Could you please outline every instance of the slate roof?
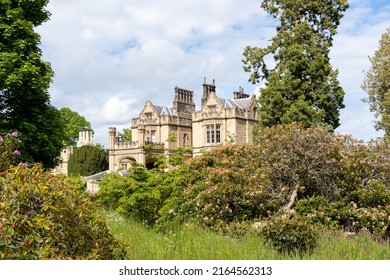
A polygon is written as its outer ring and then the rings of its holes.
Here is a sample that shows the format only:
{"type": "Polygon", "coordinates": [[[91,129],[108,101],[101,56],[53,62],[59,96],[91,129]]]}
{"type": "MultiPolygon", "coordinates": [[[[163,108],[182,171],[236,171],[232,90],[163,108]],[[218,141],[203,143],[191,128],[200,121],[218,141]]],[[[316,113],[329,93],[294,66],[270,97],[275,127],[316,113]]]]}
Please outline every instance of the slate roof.
{"type": "Polygon", "coordinates": [[[122,176],[124,176],[128,173],[127,170],[117,171],[108,170],[88,176],[82,176],[82,178],[86,180],[90,180],[101,181],[103,178],[105,174],[114,173],[118,174],[122,176]]]}
{"type": "Polygon", "coordinates": [[[225,99],[219,98],[219,100],[224,107],[226,109],[237,108],[242,109],[246,109],[250,108],[251,102],[252,102],[252,98],[250,97],[246,98],[238,99],[225,99]]]}
{"type": "Polygon", "coordinates": [[[159,115],[173,115],[172,108],[164,106],[157,106],[153,105],[154,108],[159,115]]]}

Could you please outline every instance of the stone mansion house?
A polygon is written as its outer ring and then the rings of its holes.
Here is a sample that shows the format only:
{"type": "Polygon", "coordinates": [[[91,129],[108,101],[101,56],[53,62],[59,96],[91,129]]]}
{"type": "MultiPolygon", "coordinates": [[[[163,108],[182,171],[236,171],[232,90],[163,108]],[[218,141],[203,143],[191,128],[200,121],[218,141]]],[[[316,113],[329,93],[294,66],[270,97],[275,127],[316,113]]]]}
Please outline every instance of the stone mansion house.
{"type": "Polygon", "coordinates": [[[142,163],[149,168],[153,167],[154,159],[153,154],[163,153],[167,156],[176,148],[189,146],[193,147],[193,156],[199,155],[213,147],[229,143],[242,144],[252,142],[252,129],[258,121],[258,106],[255,95],[249,96],[241,87],[238,92],[233,92],[233,99],[222,99],[217,96],[215,81],[210,85],[204,78],[203,89],[203,95],[201,99],[201,108],[197,112],[193,98],[193,91],[176,87],[174,91],[173,107],[156,106],[150,101],[146,101],[143,109],[137,118],[132,119],[131,125],[132,137],[132,142],[124,142],[120,137],[115,127],[109,127],[109,170],[116,170],[120,168],[128,169],[132,162],[142,163]],[[145,145],[149,146],[151,150],[145,151],[145,145]]]}

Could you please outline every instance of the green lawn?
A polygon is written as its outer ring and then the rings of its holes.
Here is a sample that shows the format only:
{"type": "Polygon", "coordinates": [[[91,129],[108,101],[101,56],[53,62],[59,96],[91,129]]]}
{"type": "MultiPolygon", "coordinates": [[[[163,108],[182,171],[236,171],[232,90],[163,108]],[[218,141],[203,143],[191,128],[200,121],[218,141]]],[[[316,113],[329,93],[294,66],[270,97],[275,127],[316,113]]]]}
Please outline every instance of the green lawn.
{"type": "Polygon", "coordinates": [[[167,234],[160,233],[139,223],[129,220],[114,212],[108,211],[101,212],[112,232],[116,237],[124,242],[126,246],[128,259],[137,260],[250,260],[260,259],[279,260],[299,259],[318,260],[390,260],[390,246],[389,242],[375,242],[367,232],[353,237],[343,237],[341,232],[328,232],[320,234],[320,238],[317,246],[311,254],[306,254],[302,256],[291,256],[281,255],[271,248],[263,244],[262,238],[255,234],[249,234],[239,240],[206,231],[194,226],[184,226],[174,232],[167,234]]]}

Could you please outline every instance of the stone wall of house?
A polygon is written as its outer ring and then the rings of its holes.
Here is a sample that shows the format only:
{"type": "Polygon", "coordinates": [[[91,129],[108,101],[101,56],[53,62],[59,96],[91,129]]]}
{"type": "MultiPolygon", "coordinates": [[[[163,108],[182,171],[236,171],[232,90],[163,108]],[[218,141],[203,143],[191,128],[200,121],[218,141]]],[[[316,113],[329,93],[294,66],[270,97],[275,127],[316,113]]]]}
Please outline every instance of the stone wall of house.
{"type": "MultiPolygon", "coordinates": [[[[176,87],[172,108],[154,106],[151,101],[147,101],[139,117],[132,120],[131,124],[133,143],[118,143],[116,128],[109,128],[110,146],[109,150],[110,164],[110,170],[115,170],[132,160],[144,164],[150,163],[152,159],[142,148],[145,144],[155,143],[163,146],[165,150],[188,146],[192,146],[194,157],[211,148],[229,143],[243,144],[252,142],[252,129],[258,121],[256,98],[244,93],[242,88],[233,93],[233,100],[228,100],[217,98],[215,82],[208,84],[205,78],[203,85],[203,94],[201,100],[201,107],[199,111],[195,111],[195,105],[193,101],[193,92],[176,87]],[[174,136],[177,141],[166,141],[174,136]],[[210,140],[210,133],[213,133],[214,141],[210,140]]],[[[151,153],[165,153],[160,149],[154,149],[151,153]]]]}

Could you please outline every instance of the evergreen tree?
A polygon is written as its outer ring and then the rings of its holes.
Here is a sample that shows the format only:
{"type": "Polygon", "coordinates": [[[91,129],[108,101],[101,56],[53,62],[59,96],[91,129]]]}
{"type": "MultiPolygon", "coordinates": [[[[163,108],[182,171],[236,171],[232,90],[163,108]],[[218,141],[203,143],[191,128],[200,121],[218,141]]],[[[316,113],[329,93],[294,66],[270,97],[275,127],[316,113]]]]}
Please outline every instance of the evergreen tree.
{"type": "Polygon", "coordinates": [[[81,147],[77,149],[70,155],[68,163],[68,175],[73,176],[87,176],[95,174],[103,171],[108,169],[108,155],[101,147],[97,146],[90,145],[86,145],[81,147]]]}
{"type": "Polygon", "coordinates": [[[386,137],[390,135],[390,28],[388,28],[381,38],[378,50],[375,52],[373,57],[368,57],[371,63],[371,67],[368,72],[365,73],[365,78],[361,87],[368,93],[368,98],[364,99],[364,101],[369,103],[370,109],[374,113],[376,118],[380,118],[376,123],[375,127],[378,131],[384,129],[386,137]]]}
{"type": "Polygon", "coordinates": [[[31,162],[40,162],[47,168],[55,167],[57,160],[63,147],[64,125],[60,117],[59,111],[51,105],[48,91],[53,75],[50,64],[41,60],[40,37],[33,29],[49,19],[49,12],[45,10],[48,0],[0,0],[0,132],[18,131],[20,136],[24,143],[22,149],[22,159],[31,162]]]}
{"type": "Polygon", "coordinates": [[[304,126],[309,127],[317,123],[327,123],[334,129],[339,126],[339,110],[343,108],[344,92],[337,79],[338,71],[331,68],[329,56],[329,50],[332,45],[332,41],[344,12],[348,7],[347,0],[319,0],[315,1],[297,0],[263,0],[261,6],[262,8],[280,21],[277,27],[277,34],[273,37],[269,46],[262,48],[247,46],[244,52],[244,70],[252,73],[249,80],[253,83],[258,83],[261,79],[265,79],[265,87],[261,88],[259,100],[260,106],[259,112],[261,126],[265,127],[294,122],[301,122],[304,126]],[[265,61],[265,57],[272,53],[277,66],[270,70],[265,61]]]}

